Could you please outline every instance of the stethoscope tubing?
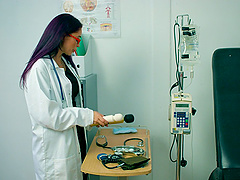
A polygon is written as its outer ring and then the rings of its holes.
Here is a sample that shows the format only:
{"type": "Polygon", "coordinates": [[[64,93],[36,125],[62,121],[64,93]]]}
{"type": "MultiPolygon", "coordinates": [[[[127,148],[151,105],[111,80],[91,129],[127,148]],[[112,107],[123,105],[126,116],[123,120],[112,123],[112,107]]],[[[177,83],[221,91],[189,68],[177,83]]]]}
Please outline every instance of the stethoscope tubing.
{"type": "Polygon", "coordinates": [[[62,101],[64,101],[64,97],[63,93],[62,86],[60,79],[55,67],[51,56],[50,55],[50,59],[53,66],[53,69],[57,78],[59,84],[61,95],[62,101]]]}

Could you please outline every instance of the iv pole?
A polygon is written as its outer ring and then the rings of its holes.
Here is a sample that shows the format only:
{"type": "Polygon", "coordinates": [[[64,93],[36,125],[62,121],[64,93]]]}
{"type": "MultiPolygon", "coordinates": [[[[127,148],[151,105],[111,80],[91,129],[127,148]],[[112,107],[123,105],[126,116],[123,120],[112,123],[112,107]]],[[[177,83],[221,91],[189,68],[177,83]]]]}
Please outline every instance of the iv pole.
{"type": "MultiPolygon", "coordinates": [[[[180,176],[181,174],[180,175],[181,165],[181,160],[182,156],[181,158],[182,150],[182,143],[183,135],[185,134],[177,134],[177,155],[176,170],[176,180],[180,180],[180,176]]],[[[179,78],[180,78],[179,80],[181,85],[179,87],[179,92],[183,92],[183,82],[184,76],[183,78],[184,74],[183,71],[180,71],[179,74],[179,78]]]]}
{"type": "MultiPolygon", "coordinates": [[[[177,153],[176,170],[176,180],[180,180],[181,162],[182,156],[181,158],[182,150],[182,146],[183,146],[182,142],[184,134],[177,134],[177,153]]],[[[179,92],[183,92],[183,87],[184,75],[183,68],[181,65],[180,70],[178,73],[179,81],[179,88],[178,90],[179,92]]],[[[187,18],[187,22],[189,22],[189,15],[187,14],[183,14],[185,15],[178,15],[176,19],[176,24],[178,21],[180,16],[181,18],[181,26],[183,26],[183,17],[186,16],[187,18]]],[[[178,55],[179,53],[179,44],[178,46],[178,55]]]]}
{"type": "MultiPolygon", "coordinates": [[[[196,64],[199,58],[199,54],[197,49],[198,47],[198,37],[196,33],[196,26],[190,23],[191,21],[188,14],[183,14],[185,15],[178,15],[176,18],[174,26],[175,51],[176,58],[177,72],[176,71],[177,79],[177,83],[174,84],[171,89],[171,91],[174,86],[178,86],[178,93],[183,94],[184,74],[183,66],[185,65],[193,67],[194,64],[196,64]],[[175,32],[175,29],[178,25],[178,40],[179,40],[177,45],[177,40],[175,32]],[[179,57],[180,51],[180,47],[181,49],[181,57],[179,57]],[[188,25],[184,26],[183,25],[183,24],[187,24],[188,25]],[[183,22],[185,18],[186,22],[183,22]],[[184,60],[184,64],[182,63],[184,60]],[[180,61],[181,58],[181,63],[180,61]]],[[[185,131],[178,131],[174,132],[172,131],[173,135],[174,133],[176,138],[177,144],[177,158],[175,162],[176,162],[176,180],[180,180],[181,170],[181,166],[185,167],[186,163],[183,158],[183,147],[184,145],[183,140],[185,134],[190,134],[190,130],[189,132],[185,131]]],[[[190,76],[192,79],[193,77],[192,70],[191,69],[190,76]]],[[[193,107],[191,105],[191,113],[190,117],[191,119],[192,111],[193,107]]],[[[175,123],[175,120],[171,122],[175,123]]],[[[174,117],[174,114],[173,116],[170,117],[174,117]]],[[[177,126],[172,126],[175,127],[177,126]]]]}
{"type": "Polygon", "coordinates": [[[180,175],[181,161],[181,154],[182,142],[182,138],[183,134],[177,134],[177,158],[176,173],[176,180],[180,180],[180,175]]]}

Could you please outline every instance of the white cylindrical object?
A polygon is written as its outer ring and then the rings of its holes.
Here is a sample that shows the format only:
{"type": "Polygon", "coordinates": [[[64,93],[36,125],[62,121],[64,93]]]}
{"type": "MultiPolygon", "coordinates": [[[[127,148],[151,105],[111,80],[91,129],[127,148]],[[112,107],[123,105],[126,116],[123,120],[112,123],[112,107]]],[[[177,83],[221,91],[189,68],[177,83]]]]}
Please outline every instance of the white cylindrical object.
{"type": "Polygon", "coordinates": [[[114,120],[113,119],[113,115],[109,115],[102,117],[109,122],[113,122],[114,120]]]}
{"type": "Polygon", "coordinates": [[[109,123],[114,122],[122,121],[123,119],[123,115],[121,114],[115,114],[114,116],[112,115],[104,116],[103,118],[109,122],[109,123]]]}
{"type": "Polygon", "coordinates": [[[114,120],[117,121],[122,121],[124,118],[122,114],[115,114],[114,116],[114,120]]]}

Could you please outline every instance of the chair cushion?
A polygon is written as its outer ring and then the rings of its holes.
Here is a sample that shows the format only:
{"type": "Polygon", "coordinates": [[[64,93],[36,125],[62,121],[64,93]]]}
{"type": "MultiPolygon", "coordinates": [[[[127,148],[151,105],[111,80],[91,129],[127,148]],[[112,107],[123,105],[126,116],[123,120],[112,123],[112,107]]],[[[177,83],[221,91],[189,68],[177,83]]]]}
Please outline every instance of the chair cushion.
{"type": "Polygon", "coordinates": [[[223,176],[224,180],[240,180],[240,168],[230,168],[226,169],[223,169],[223,176]]]}
{"type": "Polygon", "coordinates": [[[240,105],[240,78],[239,74],[240,60],[240,48],[225,48],[221,49],[218,49],[214,52],[212,61],[213,75],[214,109],[215,123],[215,127],[217,158],[217,167],[220,167],[222,169],[227,169],[240,168],[240,145],[239,141],[240,137],[240,133],[239,129],[240,123],[239,113],[240,105]]]}
{"type": "Polygon", "coordinates": [[[218,166],[217,168],[213,170],[209,178],[209,180],[240,180],[240,168],[232,168],[220,169],[218,166]]]}
{"type": "Polygon", "coordinates": [[[210,176],[208,180],[223,180],[222,171],[218,166],[217,168],[216,168],[212,171],[210,176]]]}

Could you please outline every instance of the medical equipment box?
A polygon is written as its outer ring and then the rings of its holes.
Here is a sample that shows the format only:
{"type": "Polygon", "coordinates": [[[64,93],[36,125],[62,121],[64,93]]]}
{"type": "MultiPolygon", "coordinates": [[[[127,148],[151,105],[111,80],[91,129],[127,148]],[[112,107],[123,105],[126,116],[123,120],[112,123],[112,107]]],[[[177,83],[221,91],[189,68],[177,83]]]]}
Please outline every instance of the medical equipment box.
{"type": "Polygon", "coordinates": [[[190,94],[186,93],[174,93],[173,95],[172,93],[171,112],[171,133],[174,134],[190,134],[191,130],[191,125],[192,107],[192,97],[190,94]]]}

